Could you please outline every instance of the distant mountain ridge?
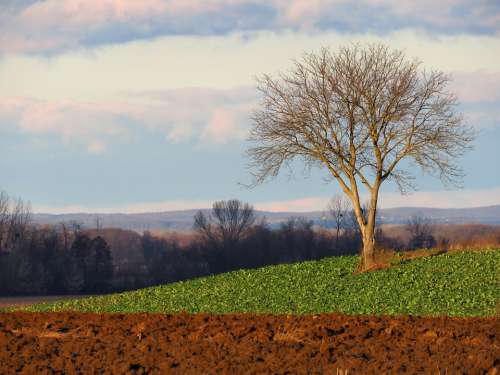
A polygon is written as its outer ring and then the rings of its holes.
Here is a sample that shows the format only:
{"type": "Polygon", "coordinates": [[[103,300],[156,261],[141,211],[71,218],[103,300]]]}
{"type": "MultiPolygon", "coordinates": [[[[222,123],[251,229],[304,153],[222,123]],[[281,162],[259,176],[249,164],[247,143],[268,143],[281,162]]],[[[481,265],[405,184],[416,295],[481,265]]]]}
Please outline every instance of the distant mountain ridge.
{"type": "MultiPolygon", "coordinates": [[[[127,214],[119,213],[106,214],[94,213],[52,214],[37,213],[33,215],[34,222],[38,224],[57,224],[63,222],[76,222],[82,224],[86,228],[95,228],[98,224],[102,227],[111,227],[138,231],[164,229],[177,230],[188,230],[192,228],[193,218],[197,210],[192,210],[140,213],[127,214]]],[[[403,207],[383,209],[378,210],[382,224],[405,224],[409,218],[416,215],[430,219],[435,224],[462,224],[469,223],[492,224],[500,224],[500,205],[470,208],[453,208],[403,207]]],[[[267,221],[272,225],[277,225],[291,217],[304,217],[321,226],[327,226],[328,218],[324,211],[298,212],[278,212],[256,211],[258,218],[266,217],[267,221]]],[[[202,211],[210,211],[206,209],[202,211]]]]}

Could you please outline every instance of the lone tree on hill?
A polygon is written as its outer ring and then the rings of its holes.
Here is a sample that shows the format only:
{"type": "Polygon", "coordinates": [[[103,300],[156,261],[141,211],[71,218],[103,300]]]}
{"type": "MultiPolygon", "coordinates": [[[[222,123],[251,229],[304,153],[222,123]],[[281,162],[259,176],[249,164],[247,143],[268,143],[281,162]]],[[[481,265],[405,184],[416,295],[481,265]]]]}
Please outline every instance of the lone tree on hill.
{"type": "Polygon", "coordinates": [[[419,60],[408,60],[403,52],[380,44],[372,44],[365,47],[353,46],[341,48],[336,54],[325,48],[318,53],[305,54],[300,61],[294,61],[294,69],[275,78],[265,75],[258,79],[258,88],[262,95],[262,102],[253,115],[253,125],[250,136],[252,147],[247,151],[255,185],[277,175],[282,167],[295,158],[301,158],[308,167],[321,166],[327,169],[332,178],[336,180],[351,202],[362,237],[362,270],[370,269],[374,264],[376,211],[380,186],[385,181],[394,181],[402,193],[414,187],[412,172],[417,165],[423,172],[435,174],[446,184],[457,184],[463,175],[455,160],[469,148],[474,136],[472,128],[465,124],[460,114],[456,113],[457,97],[446,90],[450,77],[439,71],[421,71],[419,60]],[[368,192],[369,200],[367,212],[363,213],[360,195],[363,187],[368,192]]]}

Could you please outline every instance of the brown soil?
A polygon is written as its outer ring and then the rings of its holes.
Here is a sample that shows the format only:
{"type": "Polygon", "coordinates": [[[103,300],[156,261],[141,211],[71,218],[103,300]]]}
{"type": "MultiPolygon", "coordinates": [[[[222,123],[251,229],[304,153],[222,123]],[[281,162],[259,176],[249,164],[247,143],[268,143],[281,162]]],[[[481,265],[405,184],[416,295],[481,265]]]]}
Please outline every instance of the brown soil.
{"type": "Polygon", "coordinates": [[[0,374],[49,374],[120,374],[124,373],[151,374],[332,374],[338,375],[367,374],[500,374],[500,318],[483,318],[463,319],[443,317],[439,318],[349,316],[329,314],[309,316],[237,315],[182,314],[178,315],[138,314],[17,313],[0,313],[0,374]]]}

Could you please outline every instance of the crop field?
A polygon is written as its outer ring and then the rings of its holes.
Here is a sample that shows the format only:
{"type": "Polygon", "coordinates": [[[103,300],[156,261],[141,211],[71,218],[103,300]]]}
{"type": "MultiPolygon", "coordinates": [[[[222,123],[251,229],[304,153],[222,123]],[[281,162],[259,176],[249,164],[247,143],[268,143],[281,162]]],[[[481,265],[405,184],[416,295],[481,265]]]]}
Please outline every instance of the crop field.
{"type": "Polygon", "coordinates": [[[354,273],[357,257],[338,257],[309,262],[271,266],[253,270],[245,270],[118,294],[36,304],[0,314],[0,370],[2,374],[27,373],[71,373],[197,374],[201,373],[228,374],[370,374],[420,373],[425,374],[477,374],[498,375],[500,371],[500,322],[498,306],[500,299],[500,250],[458,252],[400,262],[387,269],[358,274],[354,273]]]}
{"type": "Polygon", "coordinates": [[[352,256],[327,258],[317,261],[272,266],[251,270],[241,270],[224,274],[106,296],[100,296],[74,300],[40,304],[30,307],[29,311],[52,311],[71,310],[87,312],[109,312],[132,313],[141,312],[174,313],[182,312],[195,313],[205,312],[218,314],[229,313],[314,314],[332,312],[348,314],[365,314],[392,315],[396,314],[466,316],[492,316],[496,314],[497,303],[500,299],[500,251],[461,252],[421,258],[399,264],[388,269],[353,275],[358,257],[352,256]]]}

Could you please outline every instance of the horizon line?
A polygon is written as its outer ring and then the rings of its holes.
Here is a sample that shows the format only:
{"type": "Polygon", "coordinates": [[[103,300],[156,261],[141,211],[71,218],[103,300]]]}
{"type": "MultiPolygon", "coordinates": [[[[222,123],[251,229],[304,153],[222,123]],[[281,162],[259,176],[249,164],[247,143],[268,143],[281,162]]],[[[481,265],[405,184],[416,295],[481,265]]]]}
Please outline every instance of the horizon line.
{"type": "MultiPolygon", "coordinates": [[[[194,208],[178,209],[155,211],[127,212],[114,211],[112,212],[95,212],[85,211],[63,212],[59,213],[55,212],[31,212],[35,215],[49,215],[53,216],[72,215],[132,215],[155,214],[204,210],[211,210],[210,207],[202,207],[198,208],[194,208]]],[[[420,209],[443,210],[457,210],[478,209],[494,207],[500,206],[500,203],[496,204],[484,205],[465,207],[440,207],[418,206],[412,206],[414,205],[406,206],[384,207],[377,208],[377,210],[386,210],[409,209],[420,209]]],[[[266,210],[254,208],[255,212],[279,214],[306,214],[311,213],[326,212],[327,208],[323,210],[315,209],[302,211],[286,210],[266,210]]]]}

